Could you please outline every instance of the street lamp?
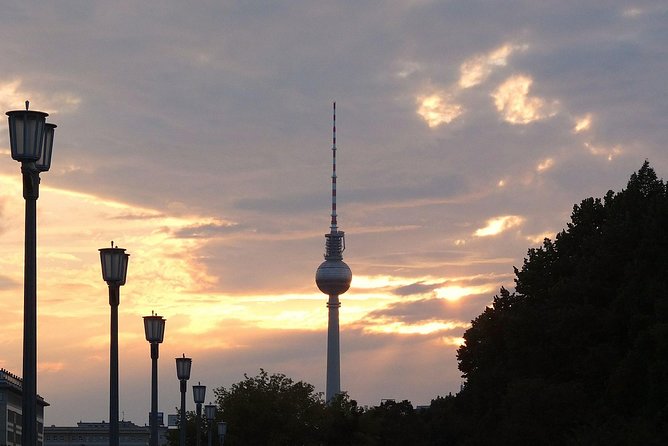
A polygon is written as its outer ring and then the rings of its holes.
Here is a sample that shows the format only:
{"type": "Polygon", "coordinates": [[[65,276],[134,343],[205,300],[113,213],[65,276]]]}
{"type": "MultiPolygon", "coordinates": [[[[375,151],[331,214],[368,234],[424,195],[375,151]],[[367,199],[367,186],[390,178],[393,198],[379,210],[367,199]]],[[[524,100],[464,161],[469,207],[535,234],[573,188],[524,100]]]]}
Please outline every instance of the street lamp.
{"type": "Polygon", "coordinates": [[[49,170],[50,166],[55,125],[46,123],[47,113],[28,110],[30,102],[26,101],[26,110],[7,111],[10,137],[11,155],[13,159],[20,162],[23,182],[23,196],[25,200],[24,287],[23,366],[22,411],[23,426],[22,431],[22,445],[27,446],[37,446],[37,316],[36,215],[36,204],[39,194],[39,174],[49,170]]]}
{"type": "Polygon", "coordinates": [[[210,403],[204,407],[205,411],[205,415],[208,421],[208,446],[212,446],[213,426],[216,414],[216,406],[210,403]]]}
{"type": "Polygon", "coordinates": [[[190,377],[190,374],[192,362],[192,358],[186,358],[184,353],[182,358],[176,358],[177,377],[180,382],[181,403],[180,418],[180,446],[185,446],[186,438],[186,401],[187,381],[190,377]]]}
{"type": "Polygon", "coordinates": [[[150,344],[151,348],[152,370],[151,402],[150,425],[151,434],[150,439],[150,446],[158,446],[158,373],[157,361],[159,356],[159,344],[163,342],[166,319],[152,312],[152,316],[143,316],[144,321],[145,335],[146,339],[150,344]]]}
{"type": "Polygon", "coordinates": [[[224,443],[227,430],[227,423],[223,421],[219,422],[218,423],[219,446],[224,446],[224,443]]]}
{"type": "Polygon", "coordinates": [[[201,442],[200,424],[201,420],[202,404],[205,402],[206,386],[202,385],[198,381],[198,385],[193,385],[193,394],[194,400],[196,404],[196,446],[200,446],[201,442]]]}
{"type": "Polygon", "coordinates": [[[101,262],[103,280],[108,283],[109,291],[109,302],[111,309],[110,332],[110,413],[109,418],[110,420],[109,431],[110,446],[119,446],[119,409],[118,374],[118,308],[120,301],[120,286],[125,285],[129,256],[124,249],[114,246],[113,240],[110,248],[105,248],[99,249],[101,262]]]}

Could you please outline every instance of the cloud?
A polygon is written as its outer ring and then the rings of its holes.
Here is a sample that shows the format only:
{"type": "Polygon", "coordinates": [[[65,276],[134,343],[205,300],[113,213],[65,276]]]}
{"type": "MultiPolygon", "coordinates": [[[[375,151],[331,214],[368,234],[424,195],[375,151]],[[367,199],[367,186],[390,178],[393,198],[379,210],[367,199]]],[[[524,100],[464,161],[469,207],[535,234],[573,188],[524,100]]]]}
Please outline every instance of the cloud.
{"type": "Polygon", "coordinates": [[[421,96],[417,98],[418,106],[417,113],[425,120],[430,128],[434,128],[444,124],[449,124],[463,114],[463,109],[462,105],[455,103],[449,94],[442,92],[437,92],[429,95],[421,96]]]}
{"type": "Polygon", "coordinates": [[[526,75],[514,75],[505,80],[492,94],[497,111],[501,114],[504,120],[512,124],[527,124],[552,116],[556,113],[556,102],[549,103],[544,99],[529,95],[530,88],[533,82],[532,78],[526,75]]]}
{"type": "Polygon", "coordinates": [[[546,158],[546,159],[542,161],[537,165],[536,169],[538,172],[542,172],[551,169],[554,165],[554,159],[552,158],[546,158]]]}
{"type": "Polygon", "coordinates": [[[229,223],[211,222],[213,223],[197,224],[180,228],[173,233],[174,236],[178,238],[202,238],[209,239],[219,237],[227,234],[239,232],[244,230],[243,226],[235,223],[229,223]]]}
{"type": "Polygon", "coordinates": [[[508,58],[513,52],[520,47],[507,43],[485,54],[478,54],[463,62],[460,66],[460,77],[458,83],[459,87],[463,89],[471,88],[480,84],[488,78],[495,68],[506,66],[508,58]]]}
{"type": "Polygon", "coordinates": [[[573,130],[574,133],[581,133],[586,131],[590,129],[592,124],[592,116],[590,113],[575,119],[575,124],[573,130]]]}
{"type": "Polygon", "coordinates": [[[612,147],[608,147],[596,145],[592,143],[586,142],[585,146],[592,155],[605,157],[608,161],[612,161],[616,157],[623,153],[623,149],[620,145],[616,145],[612,147]]]}
{"type": "Polygon", "coordinates": [[[483,227],[476,230],[473,235],[479,237],[495,236],[512,228],[521,225],[525,220],[523,217],[515,215],[506,215],[497,217],[487,220],[486,225],[483,227]]]}
{"type": "Polygon", "coordinates": [[[467,296],[473,295],[486,294],[491,292],[496,287],[485,284],[487,285],[475,286],[448,285],[435,289],[435,295],[440,299],[444,299],[450,301],[457,301],[467,296]]]}
{"type": "Polygon", "coordinates": [[[393,293],[402,296],[420,295],[429,293],[438,287],[438,284],[427,284],[420,282],[407,285],[401,286],[393,290],[393,293]]]}
{"type": "Polygon", "coordinates": [[[7,290],[18,289],[22,284],[22,282],[20,282],[12,278],[2,275],[0,275],[0,290],[7,290]]]}

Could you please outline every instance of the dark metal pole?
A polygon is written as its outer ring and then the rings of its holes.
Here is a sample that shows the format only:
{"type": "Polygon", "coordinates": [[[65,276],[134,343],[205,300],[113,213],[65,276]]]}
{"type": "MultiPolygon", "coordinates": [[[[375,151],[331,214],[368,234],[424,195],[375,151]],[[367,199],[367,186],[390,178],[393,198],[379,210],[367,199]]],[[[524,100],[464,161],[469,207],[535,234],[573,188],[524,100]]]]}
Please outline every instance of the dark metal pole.
{"type": "Polygon", "coordinates": [[[213,424],[214,424],[213,420],[208,420],[208,446],[212,446],[213,428],[213,424]]]}
{"type": "Polygon", "coordinates": [[[25,241],[24,264],[24,322],[23,345],[23,375],[22,398],[22,446],[37,446],[37,322],[37,308],[36,241],[36,203],[39,193],[39,173],[33,162],[22,162],[23,194],[25,201],[25,241]]]}
{"type": "Polygon", "coordinates": [[[120,298],[119,285],[109,285],[109,303],[111,307],[110,334],[110,413],[109,417],[110,421],[109,433],[110,446],[119,446],[119,398],[118,361],[118,309],[120,298]]]}
{"type": "Polygon", "coordinates": [[[186,398],[187,384],[187,380],[180,380],[181,403],[180,416],[180,446],[185,446],[186,442],[186,398]]]}
{"type": "Polygon", "coordinates": [[[201,403],[196,403],[196,446],[201,446],[201,432],[200,432],[202,405],[201,403]]]}
{"type": "Polygon", "coordinates": [[[152,389],[150,422],[151,438],[150,446],[158,446],[158,392],[158,367],[159,347],[159,343],[151,343],[152,375],[152,389]]]}

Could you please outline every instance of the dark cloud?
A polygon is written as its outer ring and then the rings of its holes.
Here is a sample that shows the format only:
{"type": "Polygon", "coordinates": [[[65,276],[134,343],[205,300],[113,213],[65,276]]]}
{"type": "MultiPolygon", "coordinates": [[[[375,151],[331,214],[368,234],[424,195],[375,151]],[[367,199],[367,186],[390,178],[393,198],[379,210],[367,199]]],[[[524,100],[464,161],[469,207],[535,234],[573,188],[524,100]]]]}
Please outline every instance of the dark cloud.
{"type": "Polygon", "coordinates": [[[393,290],[393,293],[402,296],[421,295],[432,291],[437,288],[440,284],[425,284],[420,282],[400,287],[393,290]]]}
{"type": "Polygon", "coordinates": [[[21,285],[22,284],[6,276],[0,275],[0,290],[5,290],[18,289],[21,285]]]}
{"type": "Polygon", "coordinates": [[[222,224],[213,223],[209,224],[205,224],[188,226],[177,230],[172,235],[178,238],[196,238],[213,239],[229,234],[240,232],[249,229],[240,225],[230,224],[222,224]]]}

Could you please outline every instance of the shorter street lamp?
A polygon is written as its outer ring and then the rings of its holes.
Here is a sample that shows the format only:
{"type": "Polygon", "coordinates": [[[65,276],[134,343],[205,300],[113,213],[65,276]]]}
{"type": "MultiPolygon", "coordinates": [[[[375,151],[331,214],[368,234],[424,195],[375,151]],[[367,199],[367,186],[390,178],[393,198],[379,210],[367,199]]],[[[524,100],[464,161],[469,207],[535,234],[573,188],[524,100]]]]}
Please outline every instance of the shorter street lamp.
{"type": "Polygon", "coordinates": [[[219,442],[220,446],[224,446],[224,443],[227,430],[227,423],[223,421],[219,422],[218,423],[218,428],[219,442]]]}
{"type": "Polygon", "coordinates": [[[152,316],[143,316],[146,340],[150,343],[151,349],[152,370],[151,401],[150,427],[151,433],[150,442],[150,446],[158,446],[158,370],[159,344],[163,342],[166,319],[152,312],[152,316]]]}
{"type": "Polygon", "coordinates": [[[216,406],[210,403],[210,404],[204,406],[205,410],[205,415],[208,421],[208,446],[212,446],[213,428],[214,421],[216,416],[216,406]]]}
{"type": "Polygon", "coordinates": [[[193,394],[194,400],[196,404],[196,446],[200,446],[201,441],[200,426],[201,419],[202,405],[205,402],[206,386],[202,385],[198,381],[198,385],[193,385],[193,394]]]}
{"type": "Polygon", "coordinates": [[[190,377],[191,368],[192,362],[192,358],[186,358],[184,353],[182,358],[176,358],[176,363],[177,377],[180,382],[181,403],[180,416],[180,446],[185,446],[186,438],[186,401],[187,381],[190,377]]]}
{"type": "Polygon", "coordinates": [[[114,247],[113,240],[110,248],[105,248],[99,249],[100,254],[103,280],[108,283],[109,291],[109,303],[111,308],[110,331],[110,410],[109,420],[110,418],[109,430],[110,446],[119,446],[119,402],[118,379],[118,308],[120,301],[120,286],[124,285],[126,281],[127,270],[129,254],[125,253],[125,249],[114,247]]]}

